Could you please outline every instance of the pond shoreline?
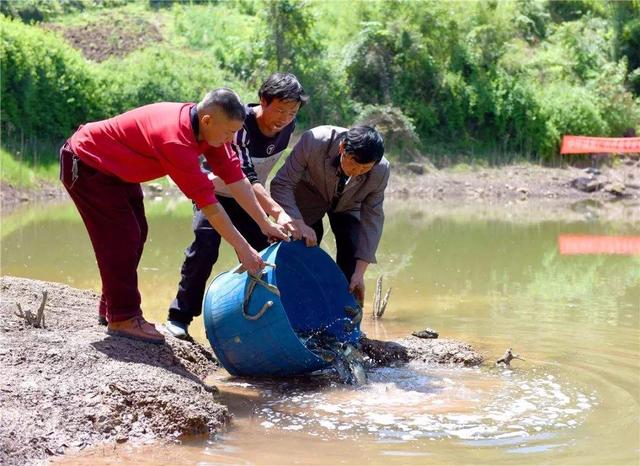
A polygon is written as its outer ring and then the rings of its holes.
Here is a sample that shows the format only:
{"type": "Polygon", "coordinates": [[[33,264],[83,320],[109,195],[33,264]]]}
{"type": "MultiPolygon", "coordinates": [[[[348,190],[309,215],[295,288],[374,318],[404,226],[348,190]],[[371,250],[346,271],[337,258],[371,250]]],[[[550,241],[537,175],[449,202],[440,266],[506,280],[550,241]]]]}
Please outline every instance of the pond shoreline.
{"type": "Polygon", "coordinates": [[[555,168],[531,164],[518,164],[487,168],[478,166],[461,165],[439,170],[427,164],[394,164],[387,192],[391,196],[444,200],[484,200],[490,202],[514,200],[546,200],[577,201],[589,199],[603,201],[613,201],[621,199],[640,200],[640,157],[628,157],[617,159],[611,166],[601,162],[598,168],[581,168],[570,166],[555,168]]]}
{"type": "MultiPolygon", "coordinates": [[[[632,206],[640,206],[640,157],[627,157],[617,160],[613,166],[603,165],[596,169],[583,169],[570,166],[563,168],[553,168],[530,164],[509,165],[493,168],[461,165],[439,170],[428,164],[412,163],[408,164],[392,163],[392,173],[386,193],[388,199],[415,199],[441,202],[499,204],[519,202],[564,204],[585,201],[594,201],[601,204],[626,203],[632,206]]],[[[42,182],[37,188],[23,188],[0,182],[0,203],[3,214],[7,214],[21,206],[37,202],[58,202],[69,199],[61,184],[42,182]]],[[[163,186],[158,183],[147,183],[143,185],[147,198],[183,197],[175,185],[163,186]]]]}
{"type": "MultiPolygon", "coordinates": [[[[127,443],[132,446],[157,442],[173,442],[196,435],[210,436],[222,431],[231,423],[232,413],[216,399],[217,388],[204,381],[220,369],[211,351],[199,344],[168,338],[166,345],[154,345],[105,335],[105,327],[98,325],[96,313],[99,296],[93,291],[76,289],[59,283],[4,276],[0,280],[0,314],[3,324],[0,328],[0,365],[4,380],[0,402],[0,463],[10,465],[38,463],[55,456],[90,452],[94,447],[127,443]],[[43,290],[48,294],[45,307],[45,328],[33,327],[15,313],[18,309],[34,311],[41,304],[43,290]]],[[[465,366],[482,364],[483,356],[465,343],[452,340],[428,340],[409,337],[397,343],[368,340],[377,344],[377,364],[388,365],[416,360],[428,363],[465,366]]]]}

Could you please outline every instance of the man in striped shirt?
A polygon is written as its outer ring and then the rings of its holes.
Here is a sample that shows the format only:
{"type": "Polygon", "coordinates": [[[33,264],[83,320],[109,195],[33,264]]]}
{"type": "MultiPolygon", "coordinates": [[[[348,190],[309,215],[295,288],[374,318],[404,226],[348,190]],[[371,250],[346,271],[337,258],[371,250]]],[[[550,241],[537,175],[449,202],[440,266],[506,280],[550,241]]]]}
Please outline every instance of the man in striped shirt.
{"type": "MultiPolygon", "coordinates": [[[[288,73],[273,73],[262,85],[258,93],[260,103],[247,105],[243,127],[237,132],[233,142],[233,148],[240,158],[242,170],[250,182],[257,199],[266,214],[272,216],[278,224],[283,226],[297,239],[300,235],[290,216],[271,197],[264,187],[269,173],[287,147],[295,125],[295,116],[308,99],[295,75],[288,73]]],[[[181,270],[181,276],[176,297],[170,305],[166,327],[177,338],[188,338],[188,327],[193,319],[200,314],[206,282],[218,257],[221,238],[200,210],[196,208],[193,223],[195,239],[185,251],[185,258],[181,270]]],[[[216,196],[235,226],[254,249],[260,251],[270,244],[256,223],[233,198],[222,178],[210,173],[215,186],[216,196]]],[[[202,167],[208,172],[208,166],[206,160],[202,167]]]]}

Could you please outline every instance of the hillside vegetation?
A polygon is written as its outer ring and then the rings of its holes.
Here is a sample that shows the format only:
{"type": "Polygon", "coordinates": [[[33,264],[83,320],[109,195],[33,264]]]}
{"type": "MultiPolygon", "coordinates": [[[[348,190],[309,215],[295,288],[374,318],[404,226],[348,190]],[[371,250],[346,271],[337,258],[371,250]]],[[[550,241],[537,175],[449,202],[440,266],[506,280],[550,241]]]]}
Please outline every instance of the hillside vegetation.
{"type": "Polygon", "coordinates": [[[83,122],[108,117],[134,107],[157,101],[196,101],[210,88],[226,85],[235,89],[248,101],[255,101],[258,84],[273,70],[294,71],[312,97],[299,116],[300,128],[329,123],[348,126],[356,122],[375,122],[386,135],[390,157],[407,161],[425,155],[439,163],[464,159],[494,164],[515,159],[555,163],[562,134],[620,136],[640,128],[640,1],[549,1],[519,0],[474,2],[460,1],[348,1],[291,0],[165,1],[131,2],[126,0],[22,0],[0,3],[0,44],[3,148],[35,164],[52,163],[57,146],[83,122]]]}

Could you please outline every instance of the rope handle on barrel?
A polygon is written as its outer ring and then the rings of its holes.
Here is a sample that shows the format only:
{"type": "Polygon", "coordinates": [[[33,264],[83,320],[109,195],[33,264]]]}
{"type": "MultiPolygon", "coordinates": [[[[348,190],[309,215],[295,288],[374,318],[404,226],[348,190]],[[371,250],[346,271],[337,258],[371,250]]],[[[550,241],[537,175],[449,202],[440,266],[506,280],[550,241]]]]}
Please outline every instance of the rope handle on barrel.
{"type": "MultiPolygon", "coordinates": [[[[247,270],[246,269],[243,264],[239,264],[233,271],[233,273],[239,274],[244,272],[247,270]]],[[[267,262],[264,262],[265,267],[270,267],[275,269],[276,268],[276,264],[267,262]]]]}
{"type": "MultiPolygon", "coordinates": [[[[248,304],[254,289],[258,284],[262,286],[272,293],[279,297],[280,297],[279,289],[275,286],[264,281],[260,277],[249,274],[248,273],[249,283],[246,288],[242,308],[244,317],[248,320],[254,321],[260,319],[269,308],[275,303],[271,300],[267,301],[255,315],[250,315],[248,312],[248,304]]],[[[265,263],[265,265],[275,268],[275,264],[265,263]]],[[[236,273],[239,273],[236,269],[236,273]]]]}
{"type": "Polygon", "coordinates": [[[274,304],[273,301],[270,300],[265,303],[257,314],[253,315],[248,315],[246,307],[247,306],[243,305],[243,316],[248,320],[254,321],[260,319],[265,312],[274,304]]]}

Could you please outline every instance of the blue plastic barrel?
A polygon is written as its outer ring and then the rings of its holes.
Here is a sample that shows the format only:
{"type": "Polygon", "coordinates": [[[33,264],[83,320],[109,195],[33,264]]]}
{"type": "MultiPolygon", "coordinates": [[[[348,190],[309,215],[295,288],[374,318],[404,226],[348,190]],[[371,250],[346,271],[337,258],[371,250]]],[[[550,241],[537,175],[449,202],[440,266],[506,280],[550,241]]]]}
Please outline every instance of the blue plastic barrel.
{"type": "Polygon", "coordinates": [[[211,282],[205,294],[203,308],[206,335],[218,359],[228,372],[234,375],[251,376],[284,376],[305,373],[324,368],[329,364],[307,349],[297,335],[323,331],[340,341],[356,344],[360,337],[359,325],[352,329],[344,325],[352,322],[345,314],[345,306],[356,307],[356,301],[348,291],[348,284],[342,272],[328,254],[318,247],[307,248],[303,241],[277,242],[260,253],[265,262],[276,264],[275,268],[267,267],[261,279],[278,290],[259,284],[252,284],[247,272],[239,273],[231,271],[220,274],[211,282]]]}

